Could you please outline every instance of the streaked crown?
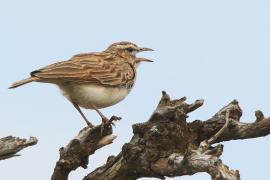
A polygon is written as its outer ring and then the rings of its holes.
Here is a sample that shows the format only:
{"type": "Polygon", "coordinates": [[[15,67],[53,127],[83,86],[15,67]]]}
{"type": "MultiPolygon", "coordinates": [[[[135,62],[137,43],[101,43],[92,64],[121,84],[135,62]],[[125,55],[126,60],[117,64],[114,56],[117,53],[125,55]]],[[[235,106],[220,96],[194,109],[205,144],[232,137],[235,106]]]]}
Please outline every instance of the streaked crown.
{"type": "Polygon", "coordinates": [[[136,52],[140,51],[140,49],[136,44],[126,41],[121,41],[123,42],[119,42],[111,44],[106,50],[107,51],[113,51],[126,50],[130,52],[136,52]]]}

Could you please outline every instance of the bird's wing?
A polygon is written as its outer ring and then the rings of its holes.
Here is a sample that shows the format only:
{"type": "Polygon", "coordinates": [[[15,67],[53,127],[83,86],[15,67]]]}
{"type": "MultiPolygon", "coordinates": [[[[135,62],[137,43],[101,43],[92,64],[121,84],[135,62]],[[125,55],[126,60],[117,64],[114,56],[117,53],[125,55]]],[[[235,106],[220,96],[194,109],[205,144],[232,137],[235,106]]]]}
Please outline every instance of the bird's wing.
{"type": "Polygon", "coordinates": [[[124,85],[134,80],[135,76],[135,73],[131,65],[124,61],[117,61],[115,57],[111,55],[107,54],[90,53],[88,54],[79,54],[74,56],[69,60],[60,62],[53,64],[32,72],[30,76],[38,77],[42,81],[46,82],[67,83],[79,84],[84,83],[90,83],[103,85],[108,86],[115,86],[124,85]]]}

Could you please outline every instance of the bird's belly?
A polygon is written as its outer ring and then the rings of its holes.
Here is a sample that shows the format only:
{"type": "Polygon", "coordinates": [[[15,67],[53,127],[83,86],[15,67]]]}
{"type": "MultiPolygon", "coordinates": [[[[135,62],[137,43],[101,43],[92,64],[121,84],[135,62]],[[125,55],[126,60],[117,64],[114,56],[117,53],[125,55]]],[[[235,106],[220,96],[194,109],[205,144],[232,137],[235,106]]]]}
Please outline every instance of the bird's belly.
{"type": "Polygon", "coordinates": [[[71,101],[76,103],[80,106],[89,109],[93,109],[93,105],[98,108],[102,108],[114,105],[122,100],[128,95],[129,91],[128,89],[120,87],[106,87],[95,85],[83,84],[85,85],[65,86],[59,86],[62,91],[64,96],[71,101]]]}

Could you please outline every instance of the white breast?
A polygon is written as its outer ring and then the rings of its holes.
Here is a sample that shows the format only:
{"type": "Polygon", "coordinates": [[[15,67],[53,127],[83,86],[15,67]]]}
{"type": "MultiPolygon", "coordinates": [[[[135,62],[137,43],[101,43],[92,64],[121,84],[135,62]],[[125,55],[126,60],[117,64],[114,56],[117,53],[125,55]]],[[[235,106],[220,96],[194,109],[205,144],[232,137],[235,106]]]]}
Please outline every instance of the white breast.
{"type": "Polygon", "coordinates": [[[64,96],[71,101],[76,103],[80,106],[89,109],[93,109],[92,106],[93,105],[100,109],[106,107],[111,106],[119,102],[125,98],[128,94],[129,90],[125,88],[111,87],[105,87],[96,85],[86,84],[81,84],[83,85],[69,86],[59,86],[62,91],[64,96]]]}

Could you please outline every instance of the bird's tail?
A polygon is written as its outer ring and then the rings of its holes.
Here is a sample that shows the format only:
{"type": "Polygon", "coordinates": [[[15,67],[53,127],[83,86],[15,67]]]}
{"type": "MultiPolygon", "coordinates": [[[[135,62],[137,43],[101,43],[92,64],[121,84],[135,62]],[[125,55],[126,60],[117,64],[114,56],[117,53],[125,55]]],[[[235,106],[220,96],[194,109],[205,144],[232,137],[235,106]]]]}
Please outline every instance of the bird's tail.
{"type": "Polygon", "coordinates": [[[22,85],[35,81],[39,78],[35,77],[30,77],[25,79],[24,79],[20,81],[14,83],[8,88],[11,89],[16,88],[22,85]]]}

